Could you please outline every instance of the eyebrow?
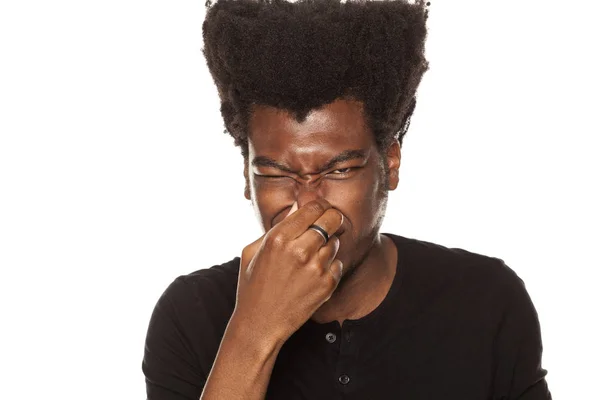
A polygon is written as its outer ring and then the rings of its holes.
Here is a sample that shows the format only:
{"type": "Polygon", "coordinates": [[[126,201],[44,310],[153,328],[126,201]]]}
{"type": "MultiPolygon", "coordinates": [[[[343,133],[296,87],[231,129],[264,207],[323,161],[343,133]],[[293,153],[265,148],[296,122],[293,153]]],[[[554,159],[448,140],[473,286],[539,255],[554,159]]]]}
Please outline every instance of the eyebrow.
{"type": "MultiPolygon", "coordinates": [[[[327,162],[321,169],[322,172],[329,169],[340,163],[355,159],[367,159],[367,152],[364,150],[345,150],[327,162]]],[[[253,159],[251,164],[256,167],[268,167],[275,168],[290,173],[296,173],[291,168],[268,157],[264,156],[258,156],[253,159]]]]}

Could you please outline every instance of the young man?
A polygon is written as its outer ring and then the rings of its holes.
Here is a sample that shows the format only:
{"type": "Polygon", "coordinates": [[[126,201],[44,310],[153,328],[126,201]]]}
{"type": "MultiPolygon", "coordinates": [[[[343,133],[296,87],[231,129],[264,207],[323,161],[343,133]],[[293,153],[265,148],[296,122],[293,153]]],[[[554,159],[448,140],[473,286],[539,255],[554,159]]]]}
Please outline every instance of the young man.
{"type": "Polygon", "coordinates": [[[143,363],[149,400],[194,399],[444,399],[551,399],[541,362],[542,347],[537,316],[523,283],[503,260],[379,231],[385,212],[388,192],[398,187],[402,140],[408,128],[418,85],[428,66],[424,56],[427,12],[424,2],[315,0],[290,3],[284,1],[221,0],[209,8],[203,28],[207,63],[220,95],[222,117],[245,159],[246,198],[252,202],[266,234],[242,250],[240,258],[177,278],[159,299],[149,326],[143,363]]]}

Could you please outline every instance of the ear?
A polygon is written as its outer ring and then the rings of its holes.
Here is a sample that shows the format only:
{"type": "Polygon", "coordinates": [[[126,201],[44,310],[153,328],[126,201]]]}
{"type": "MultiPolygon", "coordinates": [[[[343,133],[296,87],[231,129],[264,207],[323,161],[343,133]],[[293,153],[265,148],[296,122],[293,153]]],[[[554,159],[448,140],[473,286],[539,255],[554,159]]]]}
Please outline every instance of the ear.
{"type": "Polygon", "coordinates": [[[392,191],[396,189],[398,185],[399,181],[399,170],[401,159],[401,152],[400,145],[398,140],[394,140],[388,148],[386,155],[386,159],[388,170],[388,190],[392,191]]]}
{"type": "Polygon", "coordinates": [[[247,200],[251,200],[251,196],[249,184],[248,165],[248,160],[246,157],[244,160],[244,174],[245,182],[244,195],[247,200]]]}

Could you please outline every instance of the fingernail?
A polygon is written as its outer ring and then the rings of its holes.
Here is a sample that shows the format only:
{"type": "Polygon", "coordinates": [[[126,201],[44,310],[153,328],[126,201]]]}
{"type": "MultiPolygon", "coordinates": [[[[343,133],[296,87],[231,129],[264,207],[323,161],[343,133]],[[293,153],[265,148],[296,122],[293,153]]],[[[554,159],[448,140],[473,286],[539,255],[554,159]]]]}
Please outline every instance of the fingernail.
{"type": "Polygon", "coordinates": [[[286,217],[294,213],[298,208],[297,202],[294,202],[294,203],[286,217]]]}

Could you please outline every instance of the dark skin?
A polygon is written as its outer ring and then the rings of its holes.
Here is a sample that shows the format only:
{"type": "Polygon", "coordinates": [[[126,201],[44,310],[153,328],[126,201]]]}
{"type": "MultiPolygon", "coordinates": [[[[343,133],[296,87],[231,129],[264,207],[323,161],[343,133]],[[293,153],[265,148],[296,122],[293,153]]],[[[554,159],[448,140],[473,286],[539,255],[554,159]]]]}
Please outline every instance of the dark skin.
{"type": "MultiPolygon", "coordinates": [[[[380,153],[373,135],[366,125],[361,103],[348,99],[339,99],[319,110],[313,110],[303,123],[298,123],[288,112],[267,106],[254,106],[249,123],[249,151],[244,174],[246,180],[245,197],[251,201],[266,233],[286,218],[295,203],[300,211],[310,206],[311,202],[320,202],[331,209],[316,219],[339,238],[339,250],[332,255],[344,265],[342,277],[329,299],[320,306],[310,319],[321,323],[337,320],[341,325],[345,319],[358,319],[368,314],[379,305],[389,290],[396,271],[397,251],[391,239],[379,233],[387,202],[387,192],[397,187],[400,162],[400,148],[397,141],[380,153]]],[[[246,254],[246,262],[253,254],[246,254]]]]}

